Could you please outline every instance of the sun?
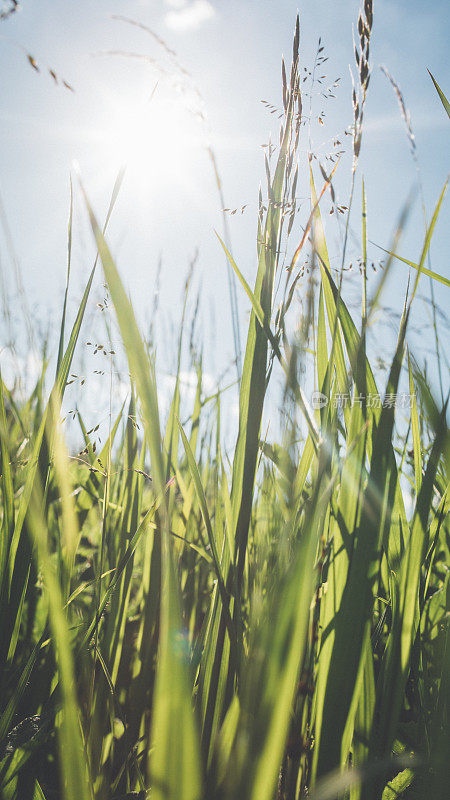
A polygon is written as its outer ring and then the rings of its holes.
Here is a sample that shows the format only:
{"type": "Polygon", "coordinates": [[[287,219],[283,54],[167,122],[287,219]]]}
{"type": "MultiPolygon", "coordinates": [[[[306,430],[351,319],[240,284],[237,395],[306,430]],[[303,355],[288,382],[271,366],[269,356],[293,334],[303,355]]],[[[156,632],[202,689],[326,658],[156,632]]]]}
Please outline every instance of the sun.
{"type": "Polygon", "coordinates": [[[102,161],[112,167],[125,166],[134,183],[145,186],[148,181],[155,189],[165,182],[185,184],[191,180],[195,162],[205,143],[205,136],[201,122],[183,102],[183,98],[172,92],[158,91],[158,86],[150,95],[143,93],[139,96],[126,97],[110,95],[97,130],[97,140],[102,161]]]}

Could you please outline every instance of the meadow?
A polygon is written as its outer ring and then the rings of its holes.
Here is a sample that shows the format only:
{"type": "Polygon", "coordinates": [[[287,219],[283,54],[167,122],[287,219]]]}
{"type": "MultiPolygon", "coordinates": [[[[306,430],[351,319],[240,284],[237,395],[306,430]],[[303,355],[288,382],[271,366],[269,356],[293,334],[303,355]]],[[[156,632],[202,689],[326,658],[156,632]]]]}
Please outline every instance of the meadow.
{"type": "MultiPolygon", "coordinates": [[[[46,353],[38,380],[25,398],[0,379],[1,488],[0,591],[0,794],[6,800],[301,800],[410,800],[447,798],[450,785],[449,477],[450,455],[447,402],[437,395],[427,373],[409,345],[408,324],[423,281],[448,294],[450,281],[430,268],[429,248],[445,202],[446,180],[433,208],[424,212],[423,245],[415,260],[400,266],[411,271],[407,294],[398,300],[399,321],[387,371],[381,374],[369,360],[368,335],[377,336],[378,313],[390,273],[399,266],[397,250],[409,208],[401,217],[381,271],[368,277],[366,195],[358,164],[364,129],[364,108],[370,80],[371,0],[365,0],[356,28],[352,131],[352,191],[347,207],[336,203],[333,185],[336,164],[302,163],[310,188],[309,214],[296,208],[299,143],[305,136],[298,18],[290,64],[282,64],[279,141],[265,155],[266,188],[260,195],[254,281],[249,286],[225,239],[217,238],[217,259],[227,258],[231,276],[250,310],[238,378],[239,414],[234,447],[223,446],[222,390],[206,390],[201,355],[191,347],[189,370],[197,377],[194,397],[186,400],[181,376],[189,321],[183,311],[176,354],[177,369],[168,413],[163,419],[154,341],[143,336],[109,246],[107,226],[124,176],[119,173],[104,226],[98,221],[81,178],[74,178],[89,218],[98,253],[75,318],[71,319],[67,288],[55,350],[55,375],[50,388],[46,353]],[[128,396],[118,415],[110,413],[107,435],[102,444],[77,411],[62,420],[66,387],[74,380],[73,366],[95,277],[101,272],[127,360],[130,382],[128,396]],[[350,214],[360,233],[359,271],[361,302],[357,315],[347,307],[343,293],[350,214]],[[273,370],[283,377],[283,422],[277,440],[267,439],[261,425],[273,370]],[[324,200],[344,222],[340,271],[331,270],[322,216],[324,200]],[[75,452],[67,425],[81,429],[82,449],[75,452]],[[354,186],[363,186],[361,207],[353,201],[354,186]]],[[[450,114],[445,94],[429,81],[438,114],[450,114]]],[[[105,351],[106,378],[116,356],[111,342],[92,346],[105,351]]],[[[446,373],[437,331],[434,374],[446,373]]]]}

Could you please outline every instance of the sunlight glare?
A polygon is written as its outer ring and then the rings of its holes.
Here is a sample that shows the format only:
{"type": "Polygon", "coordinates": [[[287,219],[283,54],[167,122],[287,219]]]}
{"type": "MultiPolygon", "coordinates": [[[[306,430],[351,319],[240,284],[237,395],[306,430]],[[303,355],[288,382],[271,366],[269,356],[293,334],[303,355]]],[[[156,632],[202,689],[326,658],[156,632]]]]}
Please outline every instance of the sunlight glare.
{"type": "Polygon", "coordinates": [[[204,141],[200,124],[183,105],[181,99],[171,96],[158,96],[156,92],[152,98],[146,97],[141,101],[134,100],[111,102],[106,118],[103,123],[100,137],[104,160],[111,164],[126,165],[135,182],[151,180],[152,184],[160,186],[162,181],[173,183],[185,183],[190,180],[198,153],[204,141]]]}

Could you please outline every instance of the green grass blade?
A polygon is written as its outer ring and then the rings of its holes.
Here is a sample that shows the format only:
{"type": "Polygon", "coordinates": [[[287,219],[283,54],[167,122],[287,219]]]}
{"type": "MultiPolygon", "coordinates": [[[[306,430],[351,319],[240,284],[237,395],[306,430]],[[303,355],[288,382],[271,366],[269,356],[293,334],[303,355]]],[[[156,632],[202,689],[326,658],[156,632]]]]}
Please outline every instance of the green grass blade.
{"type": "Polygon", "coordinates": [[[91,800],[90,784],[81,733],[78,707],[75,688],[75,676],[72,658],[72,649],[67,621],[64,614],[61,592],[54,570],[47,543],[48,533],[42,514],[42,497],[35,482],[31,502],[31,507],[29,517],[30,527],[37,549],[39,565],[42,572],[48,598],[50,622],[52,633],[52,640],[58,665],[59,685],[61,696],[63,717],[58,727],[61,775],[64,797],[68,800],[91,800]]]}
{"type": "Polygon", "coordinates": [[[72,178],[70,178],[70,203],[68,229],[68,243],[67,266],[66,284],[64,296],[63,308],[60,332],[56,373],[58,373],[62,359],[64,350],[64,342],[65,326],[67,306],[69,285],[71,268],[72,250],[72,238],[73,216],[73,189],[72,178]]]}
{"type": "MultiPolygon", "coordinates": [[[[243,787],[248,787],[242,797],[247,796],[253,800],[272,800],[281,765],[289,727],[290,716],[299,674],[305,654],[309,615],[314,584],[314,564],[319,532],[323,518],[323,511],[316,495],[315,512],[304,533],[291,576],[282,594],[277,616],[271,614],[269,641],[263,651],[266,660],[260,698],[256,692],[252,709],[253,725],[251,739],[256,746],[254,774],[249,785],[247,770],[243,780],[243,787]]],[[[253,681],[250,669],[249,681],[253,681]]]]}
{"type": "MultiPolygon", "coordinates": [[[[361,520],[356,532],[348,575],[333,623],[334,639],[332,651],[326,662],[327,669],[325,686],[321,686],[321,715],[316,733],[316,745],[313,755],[313,778],[321,777],[340,766],[345,755],[340,751],[350,711],[354,706],[355,689],[364,654],[364,644],[371,618],[382,546],[389,529],[397,482],[397,474],[391,461],[392,436],[395,409],[387,406],[382,409],[375,436],[368,486],[364,492],[364,503],[361,513],[361,520]]],[[[407,321],[407,314],[402,320],[396,352],[391,368],[386,393],[396,393],[402,364],[407,321]]]]}
{"type": "Polygon", "coordinates": [[[421,443],[419,419],[418,415],[417,398],[415,390],[412,369],[409,354],[408,354],[409,389],[411,401],[411,423],[413,438],[414,464],[414,469],[416,492],[417,497],[420,491],[422,480],[422,460],[421,443]]]}
{"type": "Polygon", "coordinates": [[[438,84],[431,72],[428,70],[430,76],[437,91],[446,112],[450,119],[450,104],[445,95],[438,84]]]}
{"type": "Polygon", "coordinates": [[[14,519],[15,515],[14,502],[14,490],[10,462],[10,457],[8,445],[8,439],[6,415],[4,402],[3,383],[0,371],[0,438],[1,470],[3,505],[3,518],[2,533],[0,547],[0,585],[3,584],[4,575],[7,559],[7,553],[8,547],[14,528],[14,519]]]}
{"type": "Polygon", "coordinates": [[[446,424],[446,407],[444,407],[417,501],[408,546],[404,554],[397,582],[398,598],[391,631],[380,677],[380,692],[381,704],[378,723],[373,739],[373,754],[381,755],[389,753],[399,715],[410,662],[410,655],[418,624],[418,590],[422,565],[426,554],[428,541],[428,520],[432,506],[434,483],[440,457],[448,435],[446,424]]]}
{"type": "MultiPolygon", "coordinates": [[[[287,378],[289,379],[290,373],[289,368],[283,357],[278,343],[270,327],[270,323],[267,319],[260,302],[252,291],[220,237],[216,233],[229,261],[247,294],[251,302],[253,311],[260,325],[272,347],[287,378]]],[[[313,414],[308,402],[300,386],[296,385],[290,386],[294,391],[298,402],[304,414],[309,430],[314,442],[317,442],[319,437],[313,414]]]]}
{"type": "Polygon", "coordinates": [[[132,308],[107,245],[85,195],[92,227],[117,316],[130,367],[141,402],[147,439],[150,451],[153,482],[157,491],[164,497],[160,511],[162,540],[160,637],[152,719],[151,744],[149,755],[150,782],[155,800],[200,800],[202,783],[199,746],[189,687],[189,661],[183,637],[178,597],[170,547],[166,502],[164,496],[164,471],[161,434],[155,376],[139,331],[132,308]]]}
{"type": "Polygon", "coordinates": [[[403,257],[389,250],[387,250],[379,245],[376,245],[377,247],[390,256],[399,260],[418,271],[439,282],[448,287],[450,286],[450,280],[441,275],[430,270],[423,266],[422,267],[418,264],[403,257]]]}
{"type": "MultiPolygon", "coordinates": [[[[192,476],[207,534],[209,545],[211,551],[223,607],[229,611],[229,597],[225,587],[224,576],[223,578],[218,550],[208,510],[206,498],[198,468],[188,440],[179,420],[178,424],[186,454],[189,467],[192,476]]],[[[230,637],[233,642],[235,637],[233,632],[231,619],[229,613],[227,614],[230,637]]],[[[206,547],[205,543],[203,542],[204,547],[206,547]]]]}

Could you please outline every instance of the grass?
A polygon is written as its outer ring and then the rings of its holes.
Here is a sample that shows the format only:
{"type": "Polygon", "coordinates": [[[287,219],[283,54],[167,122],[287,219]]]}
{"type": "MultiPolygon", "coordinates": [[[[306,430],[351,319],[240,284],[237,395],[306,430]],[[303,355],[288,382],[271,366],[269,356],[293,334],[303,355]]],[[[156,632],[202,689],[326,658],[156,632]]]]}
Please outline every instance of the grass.
{"type": "MultiPolygon", "coordinates": [[[[446,797],[449,784],[449,494],[450,442],[445,405],[434,399],[426,375],[408,348],[408,326],[421,275],[446,283],[425,264],[447,186],[440,195],[413,268],[385,384],[367,358],[367,333],[373,330],[387,276],[395,265],[403,218],[374,292],[368,292],[366,196],[363,188],[361,270],[363,299],[360,318],[354,320],[344,300],[343,268],[334,282],[321,217],[321,199],[329,194],[336,210],[332,176],[310,164],[311,212],[287,270],[281,258],[294,234],[297,150],[303,127],[297,20],[290,75],[283,62],[283,114],[278,152],[266,160],[267,199],[260,201],[257,272],[253,287],[246,282],[227,245],[218,243],[218,256],[225,254],[251,305],[239,392],[239,427],[233,452],[223,452],[220,390],[206,399],[201,359],[193,357],[198,382],[193,405],[185,407],[181,382],[182,325],[178,348],[178,367],[169,415],[162,426],[154,351],[143,338],[107,243],[106,230],[123,177],[119,174],[103,230],[81,188],[99,253],[69,336],[65,294],[54,387],[46,398],[44,372],[27,398],[21,399],[0,380],[1,485],[0,600],[0,788],[4,800],[106,800],[149,797],[164,800],[299,800],[304,797],[379,800],[446,797]],[[101,266],[114,310],[131,374],[128,404],[111,423],[101,450],[79,416],[85,448],[77,458],[69,451],[59,416],[94,277],[101,266]],[[260,430],[274,363],[283,374],[285,423],[278,441],[268,442],[260,430]],[[303,382],[307,363],[326,402],[317,410],[309,404],[303,382]],[[294,336],[288,332],[300,284],[306,291],[302,322],[294,336]],[[397,404],[404,372],[409,392],[406,432],[402,431],[397,404]],[[299,258],[306,258],[310,276],[301,284],[299,258]],[[281,284],[281,303],[275,308],[276,287],[281,284]]],[[[366,0],[358,25],[358,86],[355,90],[352,181],[355,186],[363,129],[363,110],[368,87],[372,3],[366,0]]],[[[342,266],[345,262],[349,209],[343,241],[342,266]]],[[[68,284],[72,227],[70,222],[68,284]]]]}

